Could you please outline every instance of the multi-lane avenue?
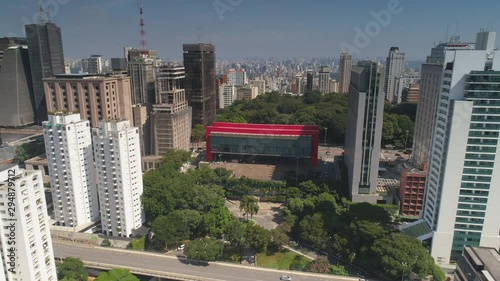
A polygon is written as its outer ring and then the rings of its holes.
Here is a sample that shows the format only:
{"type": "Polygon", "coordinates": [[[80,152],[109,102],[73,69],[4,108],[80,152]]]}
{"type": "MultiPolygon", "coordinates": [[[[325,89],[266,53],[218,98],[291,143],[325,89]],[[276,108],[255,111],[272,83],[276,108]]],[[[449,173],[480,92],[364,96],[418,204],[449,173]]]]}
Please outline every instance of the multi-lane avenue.
{"type": "Polygon", "coordinates": [[[192,276],[194,280],[199,280],[203,278],[207,280],[248,281],[274,281],[279,280],[281,275],[286,275],[291,276],[293,281],[315,281],[332,280],[336,281],[359,280],[355,278],[317,274],[309,274],[304,272],[282,271],[225,263],[216,262],[203,265],[195,265],[177,257],[151,253],[84,245],[53,240],[54,253],[56,258],[75,257],[79,258],[89,265],[96,265],[100,264],[107,265],[102,268],[110,267],[117,268],[129,268],[133,272],[134,267],[136,272],[167,272],[184,276],[192,276]]]}

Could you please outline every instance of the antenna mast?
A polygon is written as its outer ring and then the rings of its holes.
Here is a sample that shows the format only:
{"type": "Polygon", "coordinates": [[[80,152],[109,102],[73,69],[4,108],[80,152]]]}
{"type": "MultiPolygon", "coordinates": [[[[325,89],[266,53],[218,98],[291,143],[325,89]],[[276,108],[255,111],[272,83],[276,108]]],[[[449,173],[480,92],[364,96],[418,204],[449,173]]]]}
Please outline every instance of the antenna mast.
{"type": "Polygon", "coordinates": [[[39,13],[38,24],[43,25],[44,25],[49,22],[50,22],[50,19],[48,15],[44,10],[42,6],[42,1],[40,1],[39,4],[39,13]]]}
{"type": "Polygon", "coordinates": [[[140,32],[141,38],[140,45],[141,49],[144,53],[147,52],[147,44],[145,27],[144,20],[143,8],[142,4],[142,0],[138,0],[138,4],[140,15],[140,32]]]}

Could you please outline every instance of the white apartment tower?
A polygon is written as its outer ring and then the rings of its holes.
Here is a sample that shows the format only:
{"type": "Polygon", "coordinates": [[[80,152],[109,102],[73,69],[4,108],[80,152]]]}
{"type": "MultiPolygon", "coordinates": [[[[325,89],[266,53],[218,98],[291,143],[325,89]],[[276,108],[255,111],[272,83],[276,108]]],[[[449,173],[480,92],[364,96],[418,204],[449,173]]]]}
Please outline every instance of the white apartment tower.
{"type": "Polygon", "coordinates": [[[2,262],[0,264],[0,280],[15,281],[57,281],[57,276],[50,232],[49,218],[47,212],[41,171],[26,171],[15,165],[1,165],[9,167],[3,167],[0,171],[0,250],[2,262]]]}
{"type": "Polygon", "coordinates": [[[101,121],[98,128],[92,129],[93,146],[95,159],[96,175],[98,186],[101,215],[101,220],[103,233],[112,236],[131,237],[135,234],[135,230],[142,226],[145,221],[144,213],[140,199],[143,189],[139,132],[138,128],[131,127],[128,120],[114,120],[109,122],[101,121]]]}
{"type": "Polygon", "coordinates": [[[340,74],[339,87],[339,93],[348,93],[349,91],[351,77],[352,63],[352,55],[351,55],[347,53],[341,53],[340,60],[339,70],[340,74]]]}
{"type": "Polygon", "coordinates": [[[427,226],[428,231],[417,236],[422,240],[431,239],[431,254],[438,264],[447,264],[457,260],[465,246],[480,246],[497,248],[500,244],[500,221],[498,217],[500,206],[497,201],[500,196],[500,60],[500,52],[489,49],[485,50],[467,50],[445,51],[442,69],[441,90],[439,94],[432,138],[428,177],[426,183],[424,205],[420,221],[407,227],[422,228],[422,222],[427,226]]]}
{"type": "Polygon", "coordinates": [[[402,76],[404,72],[404,66],[405,54],[399,52],[399,47],[391,47],[386,62],[385,77],[386,77],[384,89],[387,100],[391,102],[397,102],[397,98],[398,94],[397,95],[396,79],[402,76]]]}
{"type": "Polygon", "coordinates": [[[319,90],[321,94],[326,94],[331,92],[330,87],[330,72],[331,72],[330,68],[326,66],[322,66],[320,69],[319,74],[319,90]]]}
{"type": "Polygon", "coordinates": [[[43,128],[46,153],[48,164],[54,209],[54,218],[60,226],[75,227],[84,226],[90,223],[98,221],[99,217],[99,213],[96,184],[94,174],[94,167],[92,151],[90,128],[90,122],[86,120],[82,120],[79,114],[64,112],[57,112],[49,113],[49,120],[43,122],[43,128]]]}
{"type": "Polygon", "coordinates": [[[234,85],[225,84],[221,84],[219,88],[219,108],[224,108],[229,106],[233,104],[233,103],[237,98],[237,93],[236,89],[234,85]]]}
{"type": "Polygon", "coordinates": [[[88,72],[92,74],[101,74],[103,69],[103,65],[102,58],[100,55],[92,55],[88,60],[88,72]]]}

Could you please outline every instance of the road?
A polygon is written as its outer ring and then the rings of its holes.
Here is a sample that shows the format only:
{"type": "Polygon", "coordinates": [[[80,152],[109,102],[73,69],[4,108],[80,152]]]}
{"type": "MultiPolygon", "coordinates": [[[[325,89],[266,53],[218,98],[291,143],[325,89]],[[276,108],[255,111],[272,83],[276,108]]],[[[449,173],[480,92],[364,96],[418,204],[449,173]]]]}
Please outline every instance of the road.
{"type": "Polygon", "coordinates": [[[293,281],[315,281],[332,280],[336,281],[359,280],[355,278],[316,274],[311,274],[302,272],[286,271],[244,266],[233,264],[216,262],[212,262],[207,265],[197,265],[189,264],[187,260],[165,255],[143,252],[133,251],[95,246],[90,246],[79,244],[75,244],[53,240],[54,253],[56,258],[75,257],[79,258],[85,262],[87,261],[112,265],[117,268],[139,268],[143,270],[160,271],[166,271],[177,274],[195,276],[199,278],[209,278],[215,280],[226,281],[278,281],[281,275],[287,275],[292,277],[293,281]]]}

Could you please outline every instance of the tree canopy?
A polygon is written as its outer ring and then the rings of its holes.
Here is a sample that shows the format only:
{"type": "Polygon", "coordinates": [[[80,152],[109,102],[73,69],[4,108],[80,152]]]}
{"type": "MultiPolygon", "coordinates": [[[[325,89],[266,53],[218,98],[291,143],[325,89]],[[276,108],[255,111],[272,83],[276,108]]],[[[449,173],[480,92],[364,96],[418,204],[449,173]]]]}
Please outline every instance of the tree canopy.
{"type": "Polygon", "coordinates": [[[135,276],[125,269],[113,269],[108,272],[104,272],[99,275],[95,280],[96,281],[140,281],[140,279],[135,276]]]}
{"type": "Polygon", "coordinates": [[[88,277],[87,271],[83,263],[80,259],[71,257],[66,257],[62,263],[57,266],[58,279],[64,280],[87,281],[88,277]]]}
{"type": "Polygon", "coordinates": [[[197,239],[192,241],[187,244],[184,250],[184,254],[190,259],[193,259],[207,261],[214,261],[218,259],[222,256],[224,246],[222,241],[209,238],[204,238],[202,239],[197,239]]]}

